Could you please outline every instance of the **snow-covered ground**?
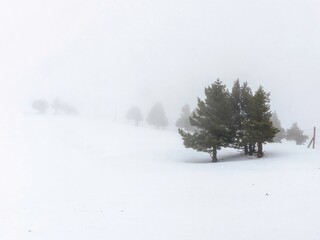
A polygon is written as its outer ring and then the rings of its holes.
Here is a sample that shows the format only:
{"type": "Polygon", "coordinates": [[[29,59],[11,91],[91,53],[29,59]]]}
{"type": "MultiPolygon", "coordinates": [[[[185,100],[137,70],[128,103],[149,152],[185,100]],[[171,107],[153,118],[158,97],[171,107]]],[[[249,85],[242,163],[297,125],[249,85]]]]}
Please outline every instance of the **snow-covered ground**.
{"type": "Polygon", "coordinates": [[[265,146],[265,158],[259,159],[246,157],[234,150],[224,149],[217,154],[221,161],[212,165],[209,155],[184,148],[180,137],[176,132],[159,130],[111,123],[107,121],[88,119],[81,117],[25,115],[17,118],[0,121],[0,239],[7,240],[71,240],[103,240],[107,239],[122,240],[208,240],[217,239],[226,240],[301,239],[320,240],[320,152],[290,143],[280,144],[269,144],[265,146]]]}

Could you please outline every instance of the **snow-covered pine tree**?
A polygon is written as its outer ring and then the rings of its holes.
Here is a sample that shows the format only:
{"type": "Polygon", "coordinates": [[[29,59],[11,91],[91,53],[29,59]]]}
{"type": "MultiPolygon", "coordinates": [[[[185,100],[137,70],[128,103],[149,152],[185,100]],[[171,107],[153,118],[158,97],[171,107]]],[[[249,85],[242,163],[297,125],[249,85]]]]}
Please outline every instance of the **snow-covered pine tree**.
{"type": "Polygon", "coordinates": [[[215,83],[205,89],[205,94],[206,98],[203,100],[198,99],[198,105],[196,111],[195,110],[190,118],[191,125],[197,128],[194,133],[187,132],[179,128],[179,132],[184,142],[185,147],[195,149],[195,150],[209,153],[213,162],[217,162],[217,151],[224,147],[226,147],[230,144],[232,136],[231,126],[232,122],[232,114],[230,94],[226,88],[219,79],[215,83]]]}

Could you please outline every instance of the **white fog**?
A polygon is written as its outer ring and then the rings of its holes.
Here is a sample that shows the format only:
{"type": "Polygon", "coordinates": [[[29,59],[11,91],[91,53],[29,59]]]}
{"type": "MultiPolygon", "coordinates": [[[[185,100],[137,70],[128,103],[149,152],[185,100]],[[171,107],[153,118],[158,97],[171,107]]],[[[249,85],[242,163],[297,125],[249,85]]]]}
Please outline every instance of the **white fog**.
{"type": "Polygon", "coordinates": [[[317,105],[320,101],[320,3],[314,0],[60,0],[0,0],[0,227],[0,239],[25,240],[69,239],[203,240],[221,239],[226,240],[244,239],[319,240],[320,236],[318,223],[320,219],[319,159],[320,139],[316,137],[311,141],[314,126],[320,128],[320,112],[317,105]],[[219,79],[230,91],[237,78],[242,83],[247,82],[254,92],[261,86],[271,94],[270,113],[276,111],[283,128],[288,130],[295,121],[306,136],[302,136],[302,142],[282,136],[282,142],[271,143],[276,133],[270,120],[269,130],[252,143],[244,138],[255,133],[232,128],[236,119],[226,118],[215,126],[225,142],[212,146],[212,135],[205,135],[202,142],[191,138],[199,132],[212,133],[204,126],[195,125],[185,132],[177,130],[176,123],[184,105],[189,104],[191,111],[197,107],[197,98],[205,99],[204,89],[219,79]],[[166,113],[167,118],[155,127],[148,123],[150,109],[166,113]],[[307,149],[308,142],[313,143],[314,149],[307,149]],[[219,131],[230,131],[224,136],[219,131]]]}
{"type": "Polygon", "coordinates": [[[277,112],[286,128],[296,121],[305,128],[316,126],[320,115],[315,106],[319,99],[317,92],[319,69],[319,49],[318,44],[320,36],[318,9],[318,3],[314,1],[172,1],[31,1],[2,1],[0,10],[1,26],[1,61],[2,105],[13,104],[21,111],[27,111],[33,99],[44,98],[50,101],[57,97],[73,102],[84,114],[89,110],[108,115],[117,108],[120,116],[124,114],[131,105],[141,106],[145,115],[156,100],[163,102],[172,126],[183,105],[187,103],[195,107],[197,97],[203,97],[204,88],[219,78],[230,88],[236,79],[249,82],[254,90],[261,84],[271,95],[271,108],[277,112]]]}

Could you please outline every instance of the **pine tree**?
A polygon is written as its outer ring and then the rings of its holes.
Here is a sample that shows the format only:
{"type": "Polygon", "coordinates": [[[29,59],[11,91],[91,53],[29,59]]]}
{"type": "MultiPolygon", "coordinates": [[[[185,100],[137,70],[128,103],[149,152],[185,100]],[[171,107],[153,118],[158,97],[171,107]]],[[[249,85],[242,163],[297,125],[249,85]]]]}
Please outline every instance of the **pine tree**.
{"type": "Polygon", "coordinates": [[[242,143],[244,147],[245,153],[246,154],[253,155],[254,149],[254,143],[249,133],[249,127],[247,123],[246,125],[247,120],[250,119],[251,114],[253,107],[253,96],[251,88],[249,87],[247,82],[244,82],[241,88],[241,100],[240,102],[242,110],[243,118],[243,123],[242,121],[243,126],[242,133],[242,143]]]}
{"type": "Polygon", "coordinates": [[[241,89],[240,84],[238,79],[234,83],[231,93],[231,97],[232,115],[232,132],[233,138],[232,142],[234,147],[238,148],[242,145],[241,142],[242,135],[241,133],[243,120],[241,106],[241,89]]]}
{"type": "Polygon", "coordinates": [[[136,126],[138,126],[140,121],[142,121],[143,118],[140,108],[135,106],[135,107],[130,108],[127,113],[126,117],[128,120],[132,120],[134,121],[136,126]]]}
{"type": "Polygon", "coordinates": [[[249,109],[252,99],[252,93],[246,82],[241,86],[239,80],[236,80],[234,83],[231,94],[231,101],[233,114],[232,119],[232,125],[233,137],[232,146],[237,149],[244,149],[247,156],[248,150],[249,141],[247,132],[244,124],[249,115],[249,109]]]}
{"type": "Polygon", "coordinates": [[[272,122],[274,127],[276,127],[279,131],[275,136],[273,139],[273,142],[281,143],[281,140],[285,138],[286,136],[286,132],[284,128],[282,128],[281,123],[276,112],[274,111],[272,115],[271,120],[272,122]]]}
{"type": "Polygon", "coordinates": [[[190,108],[188,104],[187,104],[182,107],[182,112],[179,119],[177,120],[176,125],[179,128],[181,128],[189,132],[193,132],[194,131],[194,127],[191,125],[190,120],[191,113],[190,108]]]}
{"type": "Polygon", "coordinates": [[[265,92],[261,85],[255,93],[252,99],[249,109],[248,113],[249,113],[248,117],[245,122],[249,143],[254,145],[257,143],[258,150],[257,151],[257,156],[262,158],[263,154],[263,144],[267,142],[272,142],[275,135],[278,131],[273,125],[271,119],[272,114],[270,110],[270,104],[269,106],[270,98],[270,94],[265,92]]]}
{"type": "Polygon", "coordinates": [[[179,132],[184,142],[185,147],[195,149],[195,150],[209,153],[213,162],[217,162],[217,151],[223,147],[227,147],[231,141],[232,137],[232,114],[230,94],[226,88],[219,79],[215,83],[205,89],[205,100],[200,100],[198,97],[198,105],[196,111],[195,110],[190,118],[191,125],[197,128],[194,133],[189,133],[179,128],[179,132]]]}
{"type": "Polygon", "coordinates": [[[160,127],[164,128],[168,126],[168,120],[165,113],[163,106],[160,102],[159,102],[155,104],[150,111],[147,117],[147,122],[150,124],[155,126],[159,128],[160,127]]]}
{"type": "Polygon", "coordinates": [[[290,129],[287,129],[287,133],[286,138],[288,140],[295,140],[297,145],[301,145],[306,142],[306,141],[308,138],[308,136],[303,134],[303,132],[298,126],[297,122],[294,122],[290,129]]]}
{"type": "Polygon", "coordinates": [[[233,137],[232,146],[237,149],[244,149],[245,155],[250,154],[248,155],[253,155],[253,151],[254,151],[253,147],[254,145],[251,141],[250,137],[248,133],[247,125],[245,123],[248,118],[249,118],[252,101],[253,96],[250,88],[246,82],[240,86],[239,80],[235,81],[232,89],[231,98],[233,114],[232,121],[233,121],[232,125],[233,137]]]}

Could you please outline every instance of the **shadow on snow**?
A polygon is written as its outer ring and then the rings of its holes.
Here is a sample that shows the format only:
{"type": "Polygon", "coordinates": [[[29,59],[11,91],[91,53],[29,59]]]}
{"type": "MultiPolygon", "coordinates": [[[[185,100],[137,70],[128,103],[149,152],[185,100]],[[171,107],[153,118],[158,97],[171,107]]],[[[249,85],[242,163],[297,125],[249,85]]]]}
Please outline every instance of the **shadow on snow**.
{"type": "MultiPolygon", "coordinates": [[[[218,161],[213,164],[216,164],[228,162],[250,161],[257,160],[263,160],[263,158],[258,158],[255,156],[248,156],[244,155],[244,153],[223,153],[219,155],[218,156],[218,161]]],[[[202,156],[204,157],[196,158],[184,159],[183,162],[187,163],[204,164],[213,163],[211,158],[210,158],[209,154],[208,157],[202,156]]]]}

